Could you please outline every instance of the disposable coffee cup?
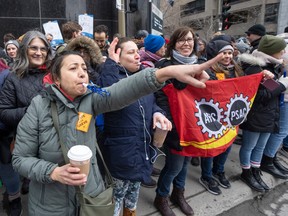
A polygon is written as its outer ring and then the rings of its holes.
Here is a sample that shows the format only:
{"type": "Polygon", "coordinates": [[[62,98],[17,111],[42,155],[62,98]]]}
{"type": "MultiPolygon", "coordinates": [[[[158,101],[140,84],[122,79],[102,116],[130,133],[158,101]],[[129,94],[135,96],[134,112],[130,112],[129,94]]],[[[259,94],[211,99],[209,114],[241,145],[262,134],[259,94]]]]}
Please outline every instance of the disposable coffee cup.
{"type": "Polygon", "coordinates": [[[154,134],[153,141],[153,145],[158,148],[162,147],[165,139],[167,135],[168,131],[166,127],[163,128],[162,129],[160,121],[156,123],[156,128],[154,134]]]}
{"type": "Polygon", "coordinates": [[[86,174],[88,177],[90,166],[90,159],[92,156],[92,152],[89,147],[88,147],[84,145],[76,145],[72,147],[71,147],[67,154],[68,157],[70,161],[71,166],[80,168],[80,173],[82,174],[86,174]]]}

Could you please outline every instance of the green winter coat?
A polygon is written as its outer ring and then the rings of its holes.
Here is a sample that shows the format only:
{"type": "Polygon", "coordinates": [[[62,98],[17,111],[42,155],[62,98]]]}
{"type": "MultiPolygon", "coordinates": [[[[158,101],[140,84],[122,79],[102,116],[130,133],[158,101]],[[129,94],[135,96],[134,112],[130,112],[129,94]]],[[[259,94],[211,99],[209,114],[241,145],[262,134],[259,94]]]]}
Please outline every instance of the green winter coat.
{"type": "Polygon", "coordinates": [[[29,202],[29,216],[72,216],[76,215],[78,204],[74,186],[69,186],[53,181],[50,177],[51,172],[57,167],[65,164],[60,145],[58,136],[54,127],[51,114],[51,100],[55,100],[56,102],[59,119],[60,129],[64,143],[68,149],[75,145],[81,144],[89,146],[93,153],[88,179],[85,188],[85,192],[91,196],[96,196],[105,188],[97,164],[95,143],[96,143],[95,123],[94,118],[97,114],[121,109],[135,101],[142,96],[152,93],[162,87],[156,80],[154,69],[146,69],[105,89],[110,92],[110,96],[103,96],[93,93],[89,90],[85,94],[71,102],[53,85],[47,86],[47,96],[36,96],[32,101],[25,115],[20,122],[17,131],[16,142],[12,161],[14,169],[21,175],[30,179],[29,202]],[[87,133],[76,130],[76,125],[79,111],[93,115],[89,128],[87,133]]]}

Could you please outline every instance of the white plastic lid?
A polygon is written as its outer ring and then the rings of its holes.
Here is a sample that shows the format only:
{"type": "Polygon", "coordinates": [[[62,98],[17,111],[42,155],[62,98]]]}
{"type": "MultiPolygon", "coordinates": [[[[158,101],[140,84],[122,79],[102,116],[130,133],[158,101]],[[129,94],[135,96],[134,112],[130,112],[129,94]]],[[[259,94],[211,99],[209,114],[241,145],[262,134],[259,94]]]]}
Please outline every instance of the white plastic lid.
{"type": "Polygon", "coordinates": [[[156,122],[156,127],[158,127],[158,128],[163,130],[167,130],[166,124],[165,127],[163,127],[162,129],[161,124],[160,122],[156,122]]]}
{"type": "Polygon", "coordinates": [[[68,158],[72,160],[79,161],[84,161],[90,159],[92,156],[92,152],[89,147],[88,147],[84,145],[76,145],[72,147],[71,147],[67,154],[68,158]]]}

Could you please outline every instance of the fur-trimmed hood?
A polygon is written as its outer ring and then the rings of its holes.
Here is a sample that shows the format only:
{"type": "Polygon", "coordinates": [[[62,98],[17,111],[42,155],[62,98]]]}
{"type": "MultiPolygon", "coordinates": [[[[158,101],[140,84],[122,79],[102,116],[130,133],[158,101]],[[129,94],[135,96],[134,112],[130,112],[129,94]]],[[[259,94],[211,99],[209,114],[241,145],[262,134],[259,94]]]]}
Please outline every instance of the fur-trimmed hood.
{"type": "Polygon", "coordinates": [[[67,45],[65,48],[65,50],[75,51],[76,50],[80,48],[84,48],[88,50],[91,60],[92,67],[100,64],[103,63],[103,57],[101,51],[99,47],[95,41],[85,36],[80,36],[74,39],[69,43],[67,45]]]}
{"type": "Polygon", "coordinates": [[[263,67],[267,65],[268,64],[281,64],[283,63],[283,59],[277,59],[271,56],[257,50],[254,50],[252,54],[248,54],[246,53],[238,55],[238,61],[246,63],[252,65],[257,65],[263,67]]]}

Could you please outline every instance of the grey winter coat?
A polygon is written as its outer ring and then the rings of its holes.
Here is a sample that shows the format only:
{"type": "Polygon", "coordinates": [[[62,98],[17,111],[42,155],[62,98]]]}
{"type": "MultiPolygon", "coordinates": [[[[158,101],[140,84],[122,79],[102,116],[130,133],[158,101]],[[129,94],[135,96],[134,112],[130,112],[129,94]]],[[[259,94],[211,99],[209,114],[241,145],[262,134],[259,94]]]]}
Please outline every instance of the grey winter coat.
{"type": "Polygon", "coordinates": [[[154,69],[145,69],[145,70],[119,82],[106,89],[110,92],[110,96],[102,96],[98,94],[92,94],[89,89],[85,94],[71,102],[53,85],[47,86],[47,95],[41,96],[39,95],[33,99],[25,115],[19,124],[17,131],[16,142],[12,161],[14,169],[22,175],[30,179],[29,204],[29,216],[51,216],[55,215],[68,216],[77,215],[77,208],[78,204],[74,187],[66,185],[53,181],[50,177],[51,172],[58,166],[64,165],[64,160],[59,142],[59,138],[53,125],[51,114],[51,108],[50,103],[52,99],[56,101],[59,119],[60,131],[64,143],[68,149],[75,145],[80,144],[89,146],[93,153],[87,183],[84,190],[88,194],[93,197],[98,195],[105,188],[97,165],[96,152],[95,118],[92,119],[87,133],[76,130],[75,126],[78,119],[78,112],[88,113],[95,116],[101,113],[112,111],[120,109],[133,102],[138,98],[151,93],[164,86],[156,81],[154,69]]]}

